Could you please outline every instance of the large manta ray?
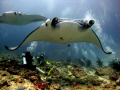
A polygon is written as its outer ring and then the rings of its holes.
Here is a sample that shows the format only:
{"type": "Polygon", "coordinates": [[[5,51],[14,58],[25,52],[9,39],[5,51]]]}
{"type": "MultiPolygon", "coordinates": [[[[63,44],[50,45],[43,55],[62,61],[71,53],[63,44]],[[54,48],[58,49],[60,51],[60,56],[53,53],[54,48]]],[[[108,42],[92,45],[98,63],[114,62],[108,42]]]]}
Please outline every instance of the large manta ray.
{"type": "Polygon", "coordinates": [[[92,43],[99,47],[99,48],[103,50],[103,52],[107,54],[111,54],[113,52],[108,52],[104,50],[100,41],[98,37],[95,33],[91,28],[91,27],[94,23],[96,21],[92,20],[87,20],[71,19],[63,19],[55,17],[56,18],[51,19],[47,19],[45,23],[44,23],[40,26],[37,28],[27,36],[19,46],[15,47],[9,47],[5,46],[6,48],[7,49],[12,51],[17,49],[26,44],[33,41],[40,41],[51,42],[61,44],[73,43],[82,42],[87,42],[92,43]]]}
{"type": "Polygon", "coordinates": [[[14,11],[10,11],[8,12],[7,12],[0,14],[0,23],[10,24],[15,25],[24,25],[35,22],[41,21],[45,21],[48,19],[46,17],[39,15],[30,15],[24,14],[21,12],[14,11]]]}

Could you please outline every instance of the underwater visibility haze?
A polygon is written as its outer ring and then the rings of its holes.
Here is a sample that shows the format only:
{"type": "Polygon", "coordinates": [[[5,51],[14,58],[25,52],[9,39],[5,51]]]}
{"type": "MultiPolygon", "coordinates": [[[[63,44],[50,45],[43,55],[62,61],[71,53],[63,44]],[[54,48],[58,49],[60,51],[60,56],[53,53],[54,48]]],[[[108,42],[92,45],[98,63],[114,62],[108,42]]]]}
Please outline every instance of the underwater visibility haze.
{"type": "MultiPolygon", "coordinates": [[[[54,62],[62,61],[63,62],[68,62],[78,64],[78,62],[80,67],[84,66],[84,62],[81,62],[87,59],[89,61],[88,66],[86,63],[86,67],[97,67],[98,62],[100,67],[112,65],[109,63],[116,59],[119,60],[120,56],[120,6],[119,8],[120,1],[118,0],[16,0],[0,0],[0,14],[6,12],[12,11],[16,11],[21,12],[28,15],[35,15],[33,14],[40,15],[46,17],[44,20],[39,21],[20,26],[16,25],[12,25],[3,23],[0,23],[0,54],[2,55],[3,52],[7,54],[13,53],[15,54],[19,54],[21,58],[22,57],[22,53],[27,50],[28,51],[30,51],[32,55],[36,56],[44,53],[46,61],[47,60],[51,60],[54,62]],[[51,19],[55,18],[53,17],[64,18],[74,19],[89,20],[94,20],[95,22],[93,26],[92,24],[92,29],[96,34],[101,42],[102,46],[105,51],[112,52],[112,54],[105,54],[100,48],[95,45],[91,43],[83,42],[74,43],[62,44],[53,43],[41,41],[37,41],[31,42],[21,47],[14,51],[9,51],[3,46],[6,45],[10,47],[11,47],[20,45],[23,40],[34,30],[41,25],[46,22],[46,18],[51,19]]],[[[52,70],[55,70],[51,67],[50,66],[50,70],[49,74],[52,70]]],[[[47,86],[45,82],[44,84],[46,86],[47,86]]],[[[64,72],[64,69],[63,71],[60,72],[64,72]]]]}

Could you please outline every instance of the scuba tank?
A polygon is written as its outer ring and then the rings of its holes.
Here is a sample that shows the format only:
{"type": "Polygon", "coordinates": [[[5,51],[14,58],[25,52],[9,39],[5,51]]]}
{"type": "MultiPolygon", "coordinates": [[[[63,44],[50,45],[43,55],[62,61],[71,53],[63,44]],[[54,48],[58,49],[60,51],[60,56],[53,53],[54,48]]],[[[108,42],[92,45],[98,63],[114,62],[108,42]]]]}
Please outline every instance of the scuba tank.
{"type": "Polygon", "coordinates": [[[25,57],[25,52],[23,52],[22,55],[22,64],[25,65],[27,64],[26,55],[25,57]]]}

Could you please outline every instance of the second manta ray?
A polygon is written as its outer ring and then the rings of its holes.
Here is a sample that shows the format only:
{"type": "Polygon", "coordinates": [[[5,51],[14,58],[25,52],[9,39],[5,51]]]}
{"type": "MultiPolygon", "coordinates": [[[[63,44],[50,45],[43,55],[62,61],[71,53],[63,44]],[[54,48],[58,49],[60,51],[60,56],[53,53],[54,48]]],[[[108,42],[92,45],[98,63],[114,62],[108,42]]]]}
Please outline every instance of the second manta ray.
{"type": "Polygon", "coordinates": [[[103,50],[103,52],[107,54],[111,54],[113,52],[108,52],[104,50],[100,41],[98,37],[95,33],[91,28],[91,27],[94,23],[96,21],[92,20],[87,20],[71,19],[63,19],[55,17],[56,18],[51,19],[47,19],[45,23],[44,23],[40,26],[37,28],[27,36],[19,46],[15,47],[9,47],[5,46],[6,48],[7,49],[11,51],[15,50],[24,45],[30,42],[35,41],[40,41],[51,42],[61,44],[73,43],[82,42],[87,42],[92,43],[99,47],[99,48],[103,50]]]}
{"type": "Polygon", "coordinates": [[[14,25],[24,25],[29,24],[35,22],[41,21],[45,21],[48,19],[46,17],[39,15],[30,15],[24,14],[21,12],[14,11],[11,11],[7,12],[0,14],[0,23],[2,23],[14,25]]]}

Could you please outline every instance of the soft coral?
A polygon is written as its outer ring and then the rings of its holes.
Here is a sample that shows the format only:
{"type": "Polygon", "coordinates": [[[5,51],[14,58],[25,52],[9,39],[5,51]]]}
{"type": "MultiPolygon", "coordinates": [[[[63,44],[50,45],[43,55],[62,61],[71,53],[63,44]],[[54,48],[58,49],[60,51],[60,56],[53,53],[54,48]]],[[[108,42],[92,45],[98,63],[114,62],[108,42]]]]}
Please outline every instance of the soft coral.
{"type": "Polygon", "coordinates": [[[47,86],[46,82],[41,82],[35,85],[36,86],[40,87],[38,88],[42,90],[43,90],[46,85],[48,88],[48,84],[47,86]]]}

